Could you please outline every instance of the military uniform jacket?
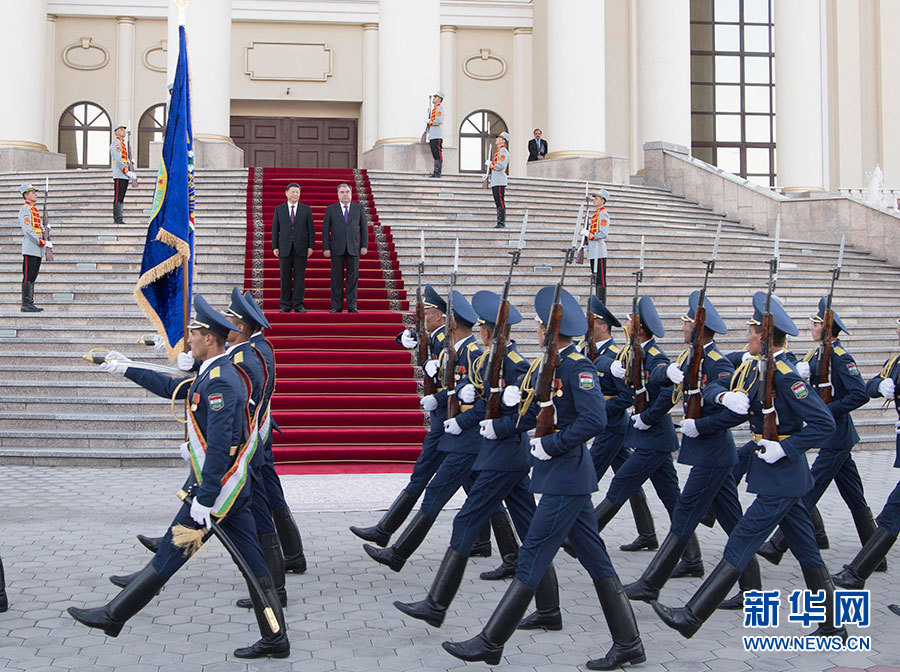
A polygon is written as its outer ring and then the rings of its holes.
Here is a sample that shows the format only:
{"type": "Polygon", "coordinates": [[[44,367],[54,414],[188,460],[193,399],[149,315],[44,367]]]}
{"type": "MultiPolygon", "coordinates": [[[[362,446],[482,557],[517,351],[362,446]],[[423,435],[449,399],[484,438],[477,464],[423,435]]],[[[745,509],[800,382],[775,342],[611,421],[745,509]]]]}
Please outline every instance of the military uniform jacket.
{"type": "MultiPolygon", "coordinates": [[[[480,451],[473,466],[473,471],[517,471],[528,472],[532,461],[527,433],[522,428],[516,426],[518,418],[517,407],[510,408],[501,403],[501,418],[494,420],[493,427],[498,438],[494,440],[483,439],[480,451]]],[[[530,365],[518,352],[514,342],[509,342],[501,371],[501,386],[520,385],[530,365]]],[[[483,386],[481,394],[476,398],[473,411],[482,420],[485,416],[490,391],[489,374],[489,353],[485,353],[482,360],[481,379],[483,386]]]]}
{"type": "MultiPolygon", "coordinates": [[[[750,459],[747,477],[748,491],[756,494],[791,497],[801,497],[807,493],[814,483],[804,453],[811,448],[821,446],[835,430],[834,419],[821,399],[799,375],[793,365],[787,362],[785,353],[780,352],[775,355],[774,400],[780,442],[786,456],[770,465],[754,454],[750,459]]],[[[761,434],[763,427],[762,403],[758,394],[759,378],[758,359],[745,362],[748,379],[752,381],[748,391],[751,402],[748,421],[754,434],[761,434]]],[[[743,373],[739,369],[736,373],[735,380],[743,373]]]]}
{"type": "Polygon", "coordinates": [[[22,231],[24,235],[21,251],[22,255],[26,255],[44,258],[45,254],[44,239],[42,233],[40,233],[40,214],[35,222],[32,214],[37,208],[32,209],[32,204],[25,202],[20,208],[18,215],[18,220],[22,231]],[[35,230],[35,224],[37,224],[37,230],[35,230]]]}
{"type": "MultiPolygon", "coordinates": [[[[202,482],[196,494],[196,499],[205,506],[213,506],[221,488],[222,478],[233,464],[235,454],[246,439],[248,428],[245,424],[245,412],[248,402],[245,383],[240,373],[226,355],[215,358],[189,385],[185,384],[178,388],[177,399],[189,398],[194,418],[206,441],[206,457],[201,474],[202,482]]],[[[181,381],[190,380],[192,376],[177,378],[144,369],[127,368],[125,376],[146,389],[163,398],[170,399],[181,381]]],[[[242,488],[237,499],[249,496],[250,488],[242,488]]]]}
{"type": "MultiPolygon", "coordinates": [[[[666,369],[670,362],[669,358],[656,346],[654,338],[642,345],[644,378],[647,391],[648,407],[641,415],[642,422],[652,426],[647,430],[637,430],[629,419],[625,435],[625,445],[632,448],[660,452],[672,452],[678,448],[677,436],[669,412],[674,405],[673,396],[674,386],[666,374],[666,369]]],[[[633,392],[629,389],[625,380],[617,380],[618,387],[628,390],[633,400],[633,392]]]]}
{"type": "Polygon", "coordinates": [[[434,105],[429,116],[428,124],[428,135],[431,140],[443,138],[442,132],[443,116],[443,112],[442,105],[434,105]]]}
{"type": "MultiPolygon", "coordinates": [[[[865,404],[869,400],[865,384],[854,359],[841,345],[839,340],[834,340],[830,368],[832,388],[832,402],[827,405],[833,416],[836,424],[836,431],[820,446],[820,450],[849,450],[860,440],[850,413],[865,404]]],[[[809,361],[810,371],[810,382],[817,390],[821,382],[819,378],[819,355],[817,350],[809,361]]]]}
{"type": "Polygon", "coordinates": [[[616,385],[616,380],[610,372],[610,365],[621,350],[614,340],[611,338],[597,347],[594,365],[598,373],[599,385],[604,396],[607,420],[605,432],[618,435],[624,435],[629,421],[628,409],[632,404],[632,397],[627,388],[616,385]]]}
{"type": "Polygon", "coordinates": [[[592,215],[589,223],[587,241],[588,245],[587,258],[594,260],[607,257],[607,249],[606,242],[609,232],[609,217],[605,207],[600,207],[592,215]]]}
{"type": "MultiPolygon", "coordinates": [[[[894,406],[898,409],[898,415],[900,415],[900,397],[896,396],[900,389],[900,355],[894,353],[885,363],[881,372],[868,381],[866,385],[866,390],[869,397],[874,398],[882,398],[878,388],[880,384],[884,379],[889,378],[893,380],[897,389],[893,401],[894,406]]],[[[896,440],[896,448],[895,461],[892,467],[900,468],[900,434],[898,434],[896,440]]]]}
{"type": "Polygon", "coordinates": [[[731,412],[725,407],[717,403],[716,399],[720,394],[729,391],[734,369],[729,359],[719,351],[715,343],[712,342],[704,346],[706,352],[701,365],[701,376],[700,387],[702,399],[702,417],[696,420],[696,426],[699,436],[694,438],[683,435],[678,460],[681,464],[715,467],[730,467],[737,463],[737,455],[736,448],[730,428],[742,424],[746,417],[731,412]]]}
{"type": "MultiPolygon", "coordinates": [[[[483,407],[480,416],[474,408],[474,404],[460,404],[460,413],[455,417],[463,431],[457,435],[443,433],[437,449],[442,452],[454,452],[472,454],[477,454],[481,446],[481,441],[479,423],[484,417],[484,411],[483,407]]],[[[456,361],[456,370],[453,377],[456,382],[456,393],[464,386],[472,382],[471,377],[476,365],[476,361],[482,354],[482,349],[475,341],[474,336],[469,335],[457,346],[456,361]]],[[[438,410],[443,407],[445,420],[448,395],[447,389],[442,389],[435,395],[439,405],[438,410]]],[[[439,377],[443,379],[443,370],[446,360],[446,353],[442,351],[441,358],[442,363],[439,377]]]]}
{"type": "MultiPolygon", "coordinates": [[[[254,348],[250,341],[231,346],[226,353],[234,364],[240,368],[249,378],[251,385],[250,397],[248,401],[251,419],[259,413],[258,419],[261,420],[262,407],[266,382],[266,371],[262,355],[254,348]]],[[[263,450],[256,449],[250,463],[252,467],[257,468],[262,465],[264,458],[263,450]]]]}
{"type": "MultiPolygon", "coordinates": [[[[536,493],[570,495],[583,495],[598,491],[596,474],[586,442],[602,432],[606,425],[605,403],[596,370],[590,360],[576,350],[573,343],[560,351],[555,372],[557,393],[553,398],[556,416],[556,432],[543,438],[542,445],[545,451],[552,456],[550,460],[533,460],[531,491],[536,493]]],[[[525,415],[519,425],[528,429],[535,427],[539,406],[536,400],[530,404],[525,415]]]]}
{"type": "Polygon", "coordinates": [[[115,137],[109,148],[112,167],[112,179],[129,179],[127,174],[128,170],[128,160],[127,145],[123,139],[115,137]]]}
{"type": "Polygon", "coordinates": [[[507,186],[508,182],[508,177],[506,172],[509,161],[509,154],[507,148],[503,147],[496,150],[490,164],[490,185],[492,188],[498,186],[507,186]]]}
{"type": "MultiPolygon", "coordinates": [[[[435,396],[438,401],[438,406],[434,411],[430,411],[430,423],[429,434],[444,434],[443,423],[446,418],[447,406],[447,398],[446,393],[442,394],[443,388],[443,382],[442,378],[439,374],[435,379],[437,392],[435,396]]],[[[429,351],[431,358],[440,360],[446,343],[446,327],[442,325],[429,336],[429,351]]]]}

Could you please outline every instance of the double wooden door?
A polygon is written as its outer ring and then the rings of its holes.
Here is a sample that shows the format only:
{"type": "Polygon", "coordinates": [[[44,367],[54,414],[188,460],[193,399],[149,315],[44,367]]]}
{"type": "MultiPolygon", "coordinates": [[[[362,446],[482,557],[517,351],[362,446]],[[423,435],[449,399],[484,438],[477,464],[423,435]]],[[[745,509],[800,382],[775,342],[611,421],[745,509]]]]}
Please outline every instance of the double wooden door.
{"type": "Polygon", "coordinates": [[[357,119],[265,117],[231,116],[230,135],[235,144],[244,150],[244,166],[269,167],[322,168],[335,168],[344,169],[357,167],[357,119]]]}

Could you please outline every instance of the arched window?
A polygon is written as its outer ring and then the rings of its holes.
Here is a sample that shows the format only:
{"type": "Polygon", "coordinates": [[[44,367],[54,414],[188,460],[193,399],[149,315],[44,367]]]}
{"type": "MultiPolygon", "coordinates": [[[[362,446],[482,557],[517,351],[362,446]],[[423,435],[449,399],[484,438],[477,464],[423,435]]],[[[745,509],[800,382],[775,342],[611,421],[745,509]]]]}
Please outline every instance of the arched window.
{"type": "Polygon", "coordinates": [[[500,116],[490,110],[478,110],[468,115],[461,124],[459,136],[459,171],[472,173],[483,172],[485,160],[489,157],[491,146],[498,134],[508,130],[506,124],[500,116]]]}
{"type": "Polygon", "coordinates": [[[166,103],[160,103],[149,108],[142,114],[138,126],[138,145],[137,149],[138,167],[145,168],[149,167],[149,147],[151,142],[158,141],[163,141],[166,121],[166,103]]]}
{"type": "Polygon", "coordinates": [[[67,155],[67,168],[87,168],[106,167],[110,166],[109,146],[111,142],[112,132],[110,117],[103,108],[91,102],[83,101],[71,105],[62,115],[59,124],[59,151],[67,155]]]}

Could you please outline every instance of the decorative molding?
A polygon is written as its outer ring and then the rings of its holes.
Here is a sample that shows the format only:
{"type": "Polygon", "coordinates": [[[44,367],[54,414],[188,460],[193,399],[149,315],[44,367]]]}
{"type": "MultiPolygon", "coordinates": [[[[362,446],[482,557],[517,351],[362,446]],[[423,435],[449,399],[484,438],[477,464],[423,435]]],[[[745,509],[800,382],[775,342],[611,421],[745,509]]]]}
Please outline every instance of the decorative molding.
{"type": "Polygon", "coordinates": [[[258,42],[251,42],[245,49],[245,73],[252,80],[275,81],[297,81],[326,82],[328,78],[333,75],[332,66],[332,49],[325,43],[258,42]]]}
{"type": "Polygon", "coordinates": [[[73,69],[85,71],[99,70],[106,66],[110,60],[109,51],[99,43],[95,43],[91,37],[82,37],[80,41],[69,45],[63,49],[62,55],[62,59],[65,65],[73,69]],[[89,64],[78,63],[70,60],[69,53],[75,49],[80,49],[87,51],[94,49],[100,51],[103,57],[101,63],[89,64]]]}
{"type": "Polygon", "coordinates": [[[502,78],[506,73],[508,69],[506,61],[498,55],[492,53],[490,49],[483,48],[479,50],[479,54],[472,55],[465,59],[463,66],[463,71],[469,78],[482,81],[496,80],[502,78]],[[480,72],[471,68],[470,63],[474,62],[479,63],[483,66],[491,61],[495,61],[499,66],[499,71],[493,72],[487,70],[480,72]]]}
{"type": "Polygon", "coordinates": [[[157,52],[167,53],[167,39],[159,40],[159,43],[151,46],[144,50],[142,57],[142,63],[148,70],[165,73],[167,71],[167,67],[165,63],[161,66],[155,65],[150,61],[150,54],[157,52]]]}

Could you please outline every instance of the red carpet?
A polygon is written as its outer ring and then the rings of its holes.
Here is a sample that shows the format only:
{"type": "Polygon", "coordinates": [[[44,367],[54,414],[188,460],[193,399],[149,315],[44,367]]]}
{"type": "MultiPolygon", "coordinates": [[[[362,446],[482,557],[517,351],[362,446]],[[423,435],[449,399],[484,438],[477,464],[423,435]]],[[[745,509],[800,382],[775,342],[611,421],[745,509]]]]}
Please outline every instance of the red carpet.
{"type": "Polygon", "coordinates": [[[247,195],[247,236],[244,284],[261,303],[273,328],[267,335],[276,350],[277,382],[272,402],[273,416],[283,432],[274,434],[274,450],[279,473],[369,473],[391,471],[409,472],[419,452],[425,432],[410,352],[394,343],[409,307],[389,228],[381,226],[365,170],[250,168],[247,195]],[[370,243],[367,255],[361,259],[358,299],[359,314],[330,314],[330,262],[322,254],[321,229],[326,206],[337,201],[336,187],[344,181],[353,187],[354,199],[365,206],[370,224],[370,243]],[[271,250],[271,224],[274,208],[285,200],[284,191],[290,181],[301,185],[301,201],[311,207],[317,233],[315,252],[307,263],[305,305],[309,313],[279,313],[279,265],[271,250]]]}

